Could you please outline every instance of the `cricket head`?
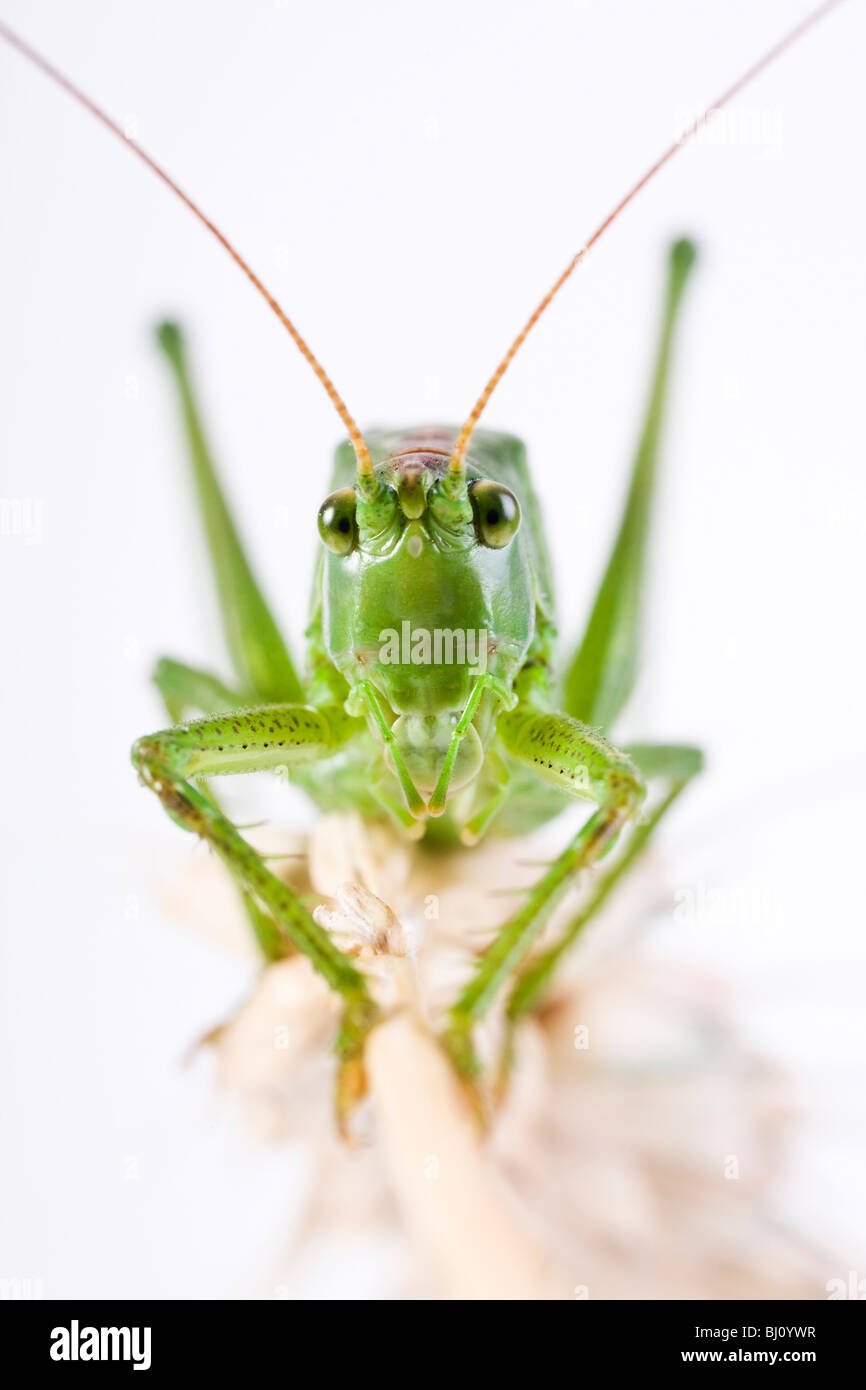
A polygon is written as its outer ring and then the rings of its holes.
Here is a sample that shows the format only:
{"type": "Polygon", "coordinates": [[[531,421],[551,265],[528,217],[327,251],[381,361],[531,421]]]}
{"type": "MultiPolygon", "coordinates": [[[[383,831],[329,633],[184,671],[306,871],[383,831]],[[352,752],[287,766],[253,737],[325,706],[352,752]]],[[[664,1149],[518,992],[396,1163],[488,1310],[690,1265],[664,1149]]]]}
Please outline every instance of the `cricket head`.
{"type": "Polygon", "coordinates": [[[502,698],[507,699],[534,632],[535,604],[531,564],[521,535],[519,501],[507,487],[483,477],[471,463],[458,474],[449,466],[449,452],[421,446],[394,454],[376,465],[371,473],[328,497],[319,511],[319,532],[325,547],[323,594],[323,634],[329,656],[353,688],[368,681],[394,737],[394,749],[425,804],[438,786],[459,720],[466,726],[449,768],[448,794],[457,792],[477,775],[495,726],[495,712],[502,698]]]}

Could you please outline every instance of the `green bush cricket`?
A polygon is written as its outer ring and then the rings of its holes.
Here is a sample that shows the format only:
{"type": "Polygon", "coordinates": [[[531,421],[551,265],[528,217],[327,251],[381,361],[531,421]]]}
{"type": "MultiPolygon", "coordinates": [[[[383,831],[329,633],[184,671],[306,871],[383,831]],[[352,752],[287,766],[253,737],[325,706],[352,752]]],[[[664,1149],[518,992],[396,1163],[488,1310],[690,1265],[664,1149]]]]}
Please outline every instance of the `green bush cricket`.
{"type": "MultiPolygon", "coordinates": [[[[328,497],[318,513],[322,548],[314,579],[304,672],[300,675],[254,576],[218,480],[195,400],[182,334],[175,324],[162,324],[158,338],[175,379],[234,672],[231,682],[173,660],[160,661],[154,676],[173,726],[136,741],[132,762],[176,823],[203,838],[219,854],[239,888],[265,961],[302,951],[341,998],[339,1109],[342,1113],[363,1088],[363,1046],[379,1014],[362,973],[223,813],[203,777],[283,768],[321,810],[354,809],[369,819],[388,817],[412,837],[470,846],[486,834],[520,835],[545,824],[577,798],[592,803],[591,814],[503,927],[452,1006],[442,1042],[464,1081],[479,1081],[472,1030],[504,993],[511,1023],[538,1004],[561,957],[642,850],[663,815],[701,767],[701,754],[691,746],[642,744],[620,749],[608,739],[629,695],[636,670],[648,532],[676,318],[695,255],[693,244],[681,239],[671,248],[656,364],[621,521],[579,645],[564,662],[556,655],[556,620],[545,538],[524,447],[517,438],[477,428],[488,399],[537,320],[611,222],[702,124],[702,117],[631,188],[568,265],[510,346],[463,426],[397,429],[363,435],[305,340],[243,259],[180,188],[118,125],[2,24],[0,33],[125,141],[216,236],[283,323],[334,404],[349,438],[337,451],[328,497]],[[532,949],[558,900],[580,874],[599,866],[582,907],[552,946],[532,956],[532,949]]],[[[718,110],[840,0],[829,0],[763,56],[708,109],[718,110]]]]}

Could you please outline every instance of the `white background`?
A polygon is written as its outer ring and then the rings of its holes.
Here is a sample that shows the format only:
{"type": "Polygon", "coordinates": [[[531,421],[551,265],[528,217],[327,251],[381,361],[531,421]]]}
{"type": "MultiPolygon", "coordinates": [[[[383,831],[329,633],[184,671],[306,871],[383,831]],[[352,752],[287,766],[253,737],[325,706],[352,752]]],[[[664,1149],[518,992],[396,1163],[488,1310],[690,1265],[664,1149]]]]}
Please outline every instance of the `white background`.
{"type": "MultiPolygon", "coordinates": [[[[248,976],[238,962],[179,930],[154,904],[155,886],[196,852],[137,785],[126,758],[131,740],[163,720],[147,672],[161,652],[226,670],[166,379],[149,331],[164,312],[189,325],[212,437],[267,589],[297,643],[303,627],[318,508],[339,423],[304,362],[222,250],[121,146],[14,53],[0,48],[0,431],[4,497],[36,499],[45,508],[42,543],[3,536],[3,997],[4,1230],[0,1276],[39,1277],[49,1295],[217,1296],[250,1288],[308,1175],[296,1149],[263,1154],[246,1144],[213,1103],[207,1075],[179,1069],[183,1048],[241,996],[248,976]]],[[[660,491],[646,664],[627,732],[703,743],[711,768],[665,831],[674,882],[705,903],[692,923],[659,922],[661,945],[713,965],[734,981],[743,1030],[793,1070],[813,1117],[785,1176],[788,1214],[850,1267],[863,1269],[863,774],[864,410],[863,5],[851,0],[746,93],[716,136],[683,152],[610,232],[548,314],[496,395],[486,421],[529,440],[557,569],[563,632],[575,638],[614,523],[647,378],[667,240],[690,232],[702,248],[682,325],[660,491]]],[[[368,3],[2,0],[2,15],[139,135],[243,250],[311,340],[361,423],[460,419],[531,306],[631,181],[669,142],[682,118],[710,100],[809,6],[805,3],[454,0],[368,3]]],[[[375,1279],[342,1260],[321,1276],[324,1296],[376,1292],[375,1279]]]]}

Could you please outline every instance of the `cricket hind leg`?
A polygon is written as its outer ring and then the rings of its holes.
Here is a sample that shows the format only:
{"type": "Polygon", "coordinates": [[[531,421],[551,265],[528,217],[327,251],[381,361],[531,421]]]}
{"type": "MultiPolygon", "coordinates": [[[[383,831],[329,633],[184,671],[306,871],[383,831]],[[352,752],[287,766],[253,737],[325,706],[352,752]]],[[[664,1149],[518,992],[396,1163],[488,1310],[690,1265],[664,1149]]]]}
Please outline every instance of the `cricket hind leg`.
{"type": "Polygon", "coordinates": [[[157,339],[170,365],[178,393],[198,503],[216,586],[225,637],[237,680],[247,704],[302,701],[304,693],[289,650],[256,579],[217,474],[209,448],[193,388],[182,334],[178,325],[164,321],[157,330],[157,339]]]}
{"type": "Polygon", "coordinates": [[[637,670],[642,622],[642,594],[645,586],[647,545],[657,473],[657,462],[676,323],[683,293],[696,253],[693,243],[682,239],[671,246],[661,334],[647,408],[620,524],[582,639],[571,660],[565,679],[564,702],[567,713],[594,726],[610,730],[631,692],[637,670]]]}
{"type": "Polygon", "coordinates": [[[160,695],[170,718],[176,723],[194,712],[203,715],[215,714],[228,710],[239,709],[250,703],[237,691],[230,688],[220,678],[213,674],[167,657],[159,659],[153,671],[152,680],[160,695]]]}

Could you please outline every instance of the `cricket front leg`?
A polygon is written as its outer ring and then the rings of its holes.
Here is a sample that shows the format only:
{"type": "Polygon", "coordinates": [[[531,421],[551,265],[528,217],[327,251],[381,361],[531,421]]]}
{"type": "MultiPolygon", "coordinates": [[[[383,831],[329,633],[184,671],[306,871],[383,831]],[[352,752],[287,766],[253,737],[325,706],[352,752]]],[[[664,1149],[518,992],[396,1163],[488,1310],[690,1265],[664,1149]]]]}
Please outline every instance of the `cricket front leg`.
{"type": "Polygon", "coordinates": [[[362,1087],[362,1055],[364,1040],[378,1013],[363,976],[316,921],[291,888],[278,879],[222,812],[190,779],[215,775],[257,771],[318,761],[328,756],[354,736],[360,726],[339,708],[324,710],[302,705],[279,705],[244,711],[232,711],[152,734],[135,742],[131,758],[143,783],[156,793],[168,814],[180,827],[202,837],[222,859],[239,886],[258,900],[280,932],[307,958],[344,1001],[344,1019],[336,1046],[342,1062],[337,1102],[342,1113],[362,1087]]]}
{"type": "MultiPolygon", "coordinates": [[[[170,719],[176,723],[195,715],[208,715],[243,709],[252,703],[251,699],[232,689],[214,674],[164,656],[157,662],[152,679],[160,694],[170,719]]],[[[235,883],[243,909],[265,961],[270,962],[285,958],[295,950],[292,944],[258,900],[242,883],[235,883]]],[[[215,805],[219,804],[212,788],[207,786],[207,793],[215,805]]],[[[206,790],[203,782],[200,789],[206,790]]]]}
{"type": "Polygon", "coordinates": [[[498,737],[507,756],[532,768],[539,777],[576,796],[593,801],[597,808],[527,896],[525,903],[504,926],[480,959],[475,975],[451,1009],[443,1042],[460,1072],[469,1081],[477,1080],[478,1068],[472,1041],[472,1031],[525,958],[561,894],[583,870],[596,862],[612,847],[624,825],[637,811],[645,794],[642,778],[634,762],[595,731],[569,716],[522,706],[499,717],[498,737]]]}
{"type": "Polygon", "coordinates": [[[510,1066],[514,1027],[520,1019],[538,1007],[549,990],[559,963],[577,941],[587,924],[603,906],[644,851],[657,826],[689,783],[703,768],[703,754],[691,745],[631,745],[627,751],[649,783],[661,782],[661,789],[640,819],[633,826],[624,847],[604,870],[583,904],[567,924],[554,944],[533,958],[517,979],[509,997],[506,1009],[507,1036],[503,1054],[502,1076],[506,1074],[510,1066]]]}

